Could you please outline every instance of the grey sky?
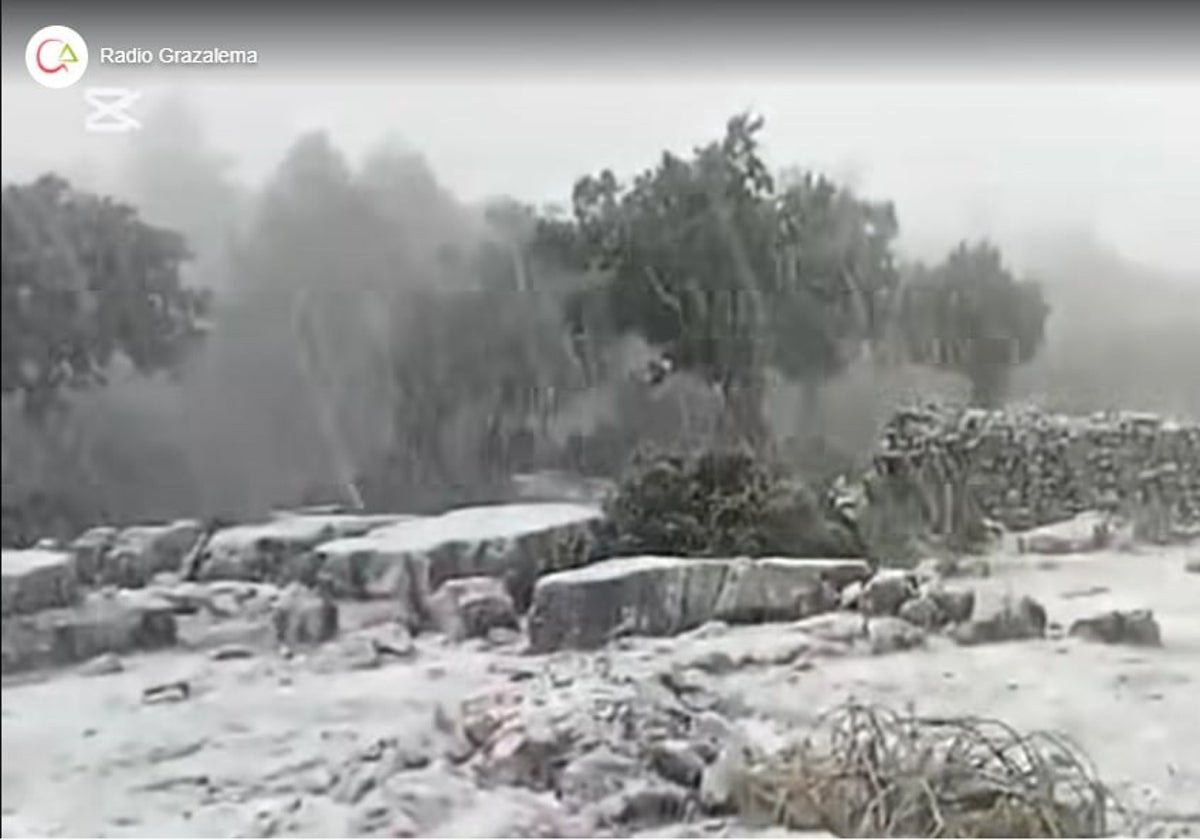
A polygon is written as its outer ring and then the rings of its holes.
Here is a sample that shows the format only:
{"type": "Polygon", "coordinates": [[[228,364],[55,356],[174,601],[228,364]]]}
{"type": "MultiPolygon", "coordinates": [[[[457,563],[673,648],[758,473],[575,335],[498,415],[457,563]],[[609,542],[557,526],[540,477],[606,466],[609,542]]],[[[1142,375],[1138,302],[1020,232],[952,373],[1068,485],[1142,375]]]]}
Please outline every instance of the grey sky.
{"type": "MultiPolygon", "coordinates": [[[[1065,227],[1090,231],[1132,258],[1178,271],[1200,272],[1200,68],[1175,65],[1155,73],[1107,73],[1093,62],[1081,73],[1065,52],[1059,67],[1045,57],[987,74],[955,61],[905,65],[905,72],[889,72],[885,63],[857,64],[852,57],[814,62],[766,66],[691,60],[667,73],[643,61],[636,72],[605,72],[599,63],[548,62],[499,75],[480,59],[456,63],[448,59],[380,61],[343,45],[360,70],[330,78],[281,72],[267,61],[253,69],[89,68],[89,83],[137,87],[150,98],[167,88],[184,89],[203,115],[214,144],[235,157],[240,175],[252,183],[266,175],[300,131],[323,127],[354,158],[389,135],[424,153],[443,183],[466,201],[503,193],[536,202],[566,200],[575,177],[607,166],[624,175],[653,163],[664,148],[682,151],[718,135],[727,116],[747,108],[766,115],[766,151],[774,165],[814,167],[850,182],[869,195],[896,201],[908,251],[930,256],[961,238],[990,235],[1012,248],[1036,232],[1065,227]]],[[[85,164],[102,169],[129,137],[84,133],[81,90],[50,91],[37,87],[12,60],[11,48],[4,67],[2,172],[6,181],[57,167],[75,171],[85,164]]]]}

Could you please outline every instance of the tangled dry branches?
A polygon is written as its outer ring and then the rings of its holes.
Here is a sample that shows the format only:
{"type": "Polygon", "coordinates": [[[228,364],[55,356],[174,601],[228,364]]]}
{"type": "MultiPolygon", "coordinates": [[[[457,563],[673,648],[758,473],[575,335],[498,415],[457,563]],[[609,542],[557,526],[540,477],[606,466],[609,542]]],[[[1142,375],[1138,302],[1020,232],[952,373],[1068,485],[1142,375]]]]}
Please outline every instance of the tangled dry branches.
{"type": "Polygon", "coordinates": [[[1110,792],[1099,782],[1087,759],[1063,737],[1045,732],[1022,734],[1003,722],[980,718],[928,718],[850,702],[822,715],[810,738],[788,751],[748,768],[739,787],[739,811],[753,819],[767,819],[796,830],[824,829],[842,837],[1095,837],[1107,834],[1107,817],[1114,806],[1110,792]]]}

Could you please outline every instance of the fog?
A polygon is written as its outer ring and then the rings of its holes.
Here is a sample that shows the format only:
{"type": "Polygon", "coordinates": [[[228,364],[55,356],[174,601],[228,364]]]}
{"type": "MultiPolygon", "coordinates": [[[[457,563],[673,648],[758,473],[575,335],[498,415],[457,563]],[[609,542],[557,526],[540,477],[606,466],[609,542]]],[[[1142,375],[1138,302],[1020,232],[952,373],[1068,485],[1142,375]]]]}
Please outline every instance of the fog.
{"type": "MultiPolygon", "coordinates": [[[[1052,309],[1044,351],[1018,375],[1013,396],[1072,412],[1124,407],[1200,415],[1200,387],[1189,359],[1200,357],[1200,107],[1200,69],[1177,62],[1130,74],[1086,56],[1027,46],[1002,62],[971,62],[967,41],[935,61],[858,48],[809,39],[791,62],[775,42],[760,55],[742,39],[721,61],[708,31],[701,54],[670,42],[653,62],[654,45],[590,42],[587,50],[494,51],[483,41],[434,49],[410,33],[402,48],[385,51],[377,33],[320,49],[264,39],[261,65],[241,68],[92,67],[88,84],[136,90],[140,131],[100,134],[83,130],[87,107],[78,89],[46,90],[34,84],[13,54],[18,35],[10,24],[4,44],[2,176],[6,185],[54,171],[82,189],[130,201],[148,221],[183,231],[197,257],[187,279],[219,291],[215,331],[178,382],[125,378],[74,399],[72,421],[88,464],[6,466],[5,491],[39,475],[104,498],[105,517],[127,519],[221,512],[244,516],[281,504],[337,500],[365,469],[403,478],[405,487],[383,491],[383,507],[435,507],[490,498],[494,490],[479,468],[504,391],[495,362],[570,399],[507,405],[508,424],[524,430],[540,412],[538,438],[554,456],[525,458],[524,466],[557,464],[571,435],[608,436],[609,453],[625,454],[637,436],[677,443],[680,425],[707,411],[703,389],[683,375],[663,395],[647,396],[617,374],[644,362],[647,347],[611,348],[607,379],[586,382],[564,350],[556,292],[537,304],[481,299],[452,312],[420,295],[471,287],[473,269],[445,258],[525,235],[483,223],[481,207],[497,197],[537,206],[568,206],[576,179],[609,167],[623,180],[659,162],[664,149],[683,154],[720,136],[730,115],[748,111],[764,116],[763,153],[773,170],[814,169],[872,200],[894,202],[899,221],[898,257],[936,262],[962,240],[992,239],[1015,270],[1044,281],[1052,309]],[[283,303],[307,296],[321,313],[325,370],[312,372],[283,303]],[[458,401],[432,420],[412,414],[433,396],[404,402],[393,392],[402,376],[410,389],[453,378],[458,401]],[[354,216],[364,195],[377,197],[387,228],[354,216]],[[412,464],[386,466],[406,446],[412,464]],[[490,317],[496,330],[472,334],[490,317]]],[[[796,389],[780,387],[768,397],[768,412],[781,437],[819,438],[826,449],[860,461],[888,410],[904,398],[962,394],[952,378],[924,369],[877,370],[857,365],[825,385],[820,412],[804,414],[796,389]]],[[[89,43],[153,47],[171,40],[163,31],[130,33],[96,20],[89,43]]],[[[28,442],[6,421],[6,452],[39,452],[28,442]]],[[[202,43],[253,47],[248,35],[233,43],[210,27],[202,43]]],[[[615,470],[615,454],[598,471],[615,470]]]]}
{"type": "MultiPolygon", "coordinates": [[[[635,172],[667,149],[684,152],[717,132],[731,113],[749,109],[767,117],[766,155],[776,165],[810,167],[837,177],[869,195],[895,200],[902,217],[901,246],[924,257],[941,252],[962,238],[992,236],[1017,253],[1051,230],[1085,232],[1133,260],[1183,274],[1200,271],[1195,212],[1200,200],[1200,85],[1197,79],[1113,81],[1101,79],[980,80],[910,79],[889,82],[777,76],[731,82],[694,75],[638,79],[547,79],[554,71],[522,78],[410,78],[356,82],[288,82],[265,70],[246,85],[196,83],[163,87],[164,71],[154,76],[134,114],[168,94],[184,95],[200,115],[214,146],[227,154],[246,185],[260,184],[298,134],[310,129],[328,129],[336,144],[354,159],[385,137],[395,138],[425,156],[441,183],[466,202],[504,195],[535,203],[566,203],[575,178],[608,165],[617,172],[635,172]]],[[[121,191],[106,172],[130,141],[130,135],[89,135],[82,131],[83,104],[67,91],[44,91],[23,79],[6,77],[2,166],[5,180],[28,178],[47,169],[69,170],[121,191]]]]}

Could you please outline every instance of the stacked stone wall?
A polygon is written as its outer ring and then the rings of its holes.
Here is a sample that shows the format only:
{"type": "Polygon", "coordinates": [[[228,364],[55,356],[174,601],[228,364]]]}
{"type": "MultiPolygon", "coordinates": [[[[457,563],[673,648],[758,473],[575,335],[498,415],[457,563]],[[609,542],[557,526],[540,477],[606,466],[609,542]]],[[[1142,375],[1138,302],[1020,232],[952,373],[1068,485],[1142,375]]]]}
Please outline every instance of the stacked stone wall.
{"type": "Polygon", "coordinates": [[[1157,537],[1176,528],[1194,528],[1200,521],[1200,423],[1181,422],[1147,414],[1101,414],[1083,417],[1052,414],[1034,410],[927,409],[899,411],[886,426],[873,473],[895,486],[906,486],[916,491],[917,509],[934,532],[949,533],[960,530],[983,515],[1014,531],[1066,520],[1083,511],[1100,510],[1146,522],[1157,537]]]}

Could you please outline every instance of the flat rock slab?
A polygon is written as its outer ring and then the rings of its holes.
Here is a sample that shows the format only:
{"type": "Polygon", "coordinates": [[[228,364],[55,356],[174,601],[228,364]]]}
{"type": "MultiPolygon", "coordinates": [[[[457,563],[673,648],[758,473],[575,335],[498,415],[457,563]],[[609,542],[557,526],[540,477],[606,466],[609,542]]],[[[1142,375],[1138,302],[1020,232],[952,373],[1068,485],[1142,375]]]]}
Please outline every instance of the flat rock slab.
{"type": "Polygon", "coordinates": [[[695,628],[709,621],[745,622],[798,620],[834,608],[840,586],[869,577],[869,564],[861,560],[763,559],[707,559],[664,557],[636,557],[611,559],[587,567],[550,574],[537,581],[529,617],[530,649],[542,653],[565,648],[590,649],[621,635],[670,636],[695,628]]]}
{"type": "Polygon", "coordinates": [[[571,504],[506,504],[458,509],[439,516],[411,520],[372,532],[360,538],[333,541],[317,547],[321,576],[330,582],[339,598],[401,598],[418,618],[426,616],[429,593],[447,580],[478,575],[502,578],[519,610],[527,607],[536,581],[541,574],[581,563],[593,539],[595,526],[602,520],[602,512],[597,506],[571,504]]]}
{"type": "Polygon", "coordinates": [[[215,532],[198,560],[198,577],[202,580],[230,580],[288,582],[298,580],[310,583],[318,567],[312,561],[312,551],[323,543],[341,538],[357,537],[407,518],[399,515],[365,515],[343,514],[314,515],[281,513],[266,522],[234,526],[215,532]]]}
{"type": "MultiPolygon", "coordinates": [[[[202,523],[192,520],[180,520],[169,524],[132,526],[121,530],[106,548],[99,548],[95,559],[77,549],[76,558],[89,583],[127,588],[145,587],[157,574],[179,572],[187,555],[203,532],[202,523]]],[[[97,543],[104,539],[101,531],[94,538],[97,543]]]]}
{"type": "Polygon", "coordinates": [[[1098,551],[1106,547],[1112,538],[1114,529],[1109,519],[1102,514],[1095,512],[1085,512],[1069,520],[1037,528],[1019,535],[1017,539],[1018,549],[1023,553],[1056,555],[1098,551]]]}
{"type": "Polygon", "coordinates": [[[108,590],[88,593],[81,603],[74,606],[42,611],[33,615],[8,617],[3,620],[3,672],[7,674],[42,667],[53,667],[86,661],[102,654],[158,649],[175,645],[177,628],[171,605],[138,591],[108,590]]]}
{"type": "Polygon", "coordinates": [[[4,549],[2,553],[2,612],[4,617],[71,605],[79,598],[79,590],[72,555],[66,552],[38,549],[18,550],[4,549]]]}

